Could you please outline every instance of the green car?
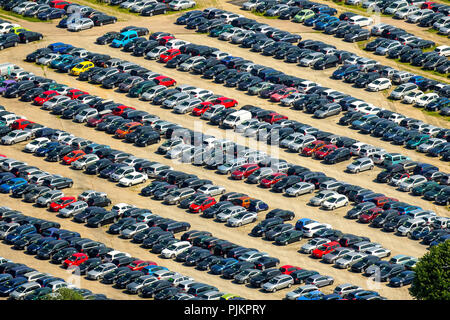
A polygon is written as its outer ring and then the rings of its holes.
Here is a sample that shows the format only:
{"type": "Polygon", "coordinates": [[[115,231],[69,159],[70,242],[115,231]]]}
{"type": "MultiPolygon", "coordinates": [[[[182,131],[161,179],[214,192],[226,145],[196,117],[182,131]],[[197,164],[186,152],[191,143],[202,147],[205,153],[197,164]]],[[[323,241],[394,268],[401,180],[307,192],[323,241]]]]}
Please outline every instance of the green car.
{"type": "Polygon", "coordinates": [[[410,140],[406,143],[406,147],[412,149],[416,148],[420,144],[428,142],[428,141],[430,138],[431,137],[425,134],[421,134],[417,136],[410,140]]]}
{"type": "Polygon", "coordinates": [[[291,230],[287,232],[285,232],[275,238],[275,242],[279,245],[286,245],[295,242],[301,241],[303,237],[303,232],[300,230],[291,230]]]}
{"type": "Polygon", "coordinates": [[[129,96],[132,97],[141,97],[143,93],[155,86],[157,85],[156,82],[150,80],[148,81],[144,81],[139,83],[132,87],[129,91],[129,96]]]}
{"type": "Polygon", "coordinates": [[[221,34],[228,31],[233,28],[233,26],[229,24],[225,24],[212,29],[209,35],[212,37],[217,37],[221,34]]]}
{"type": "Polygon", "coordinates": [[[253,95],[257,95],[263,90],[271,86],[273,84],[269,82],[261,82],[253,86],[248,89],[248,94],[253,95]]]}
{"type": "Polygon", "coordinates": [[[439,186],[439,184],[437,182],[433,181],[429,181],[425,183],[417,186],[412,189],[412,193],[417,196],[421,196],[425,194],[427,192],[433,189],[437,186],[439,186]]]}
{"type": "Polygon", "coordinates": [[[428,200],[433,201],[436,199],[440,192],[446,189],[448,187],[444,185],[437,185],[430,190],[424,193],[424,198],[428,200]]]}
{"type": "Polygon", "coordinates": [[[309,9],[305,9],[296,14],[292,20],[292,22],[301,23],[315,15],[314,11],[313,11],[309,9]]]}
{"type": "Polygon", "coordinates": [[[221,300],[231,300],[237,298],[241,298],[241,296],[233,294],[225,294],[221,296],[220,299],[221,300]]]}

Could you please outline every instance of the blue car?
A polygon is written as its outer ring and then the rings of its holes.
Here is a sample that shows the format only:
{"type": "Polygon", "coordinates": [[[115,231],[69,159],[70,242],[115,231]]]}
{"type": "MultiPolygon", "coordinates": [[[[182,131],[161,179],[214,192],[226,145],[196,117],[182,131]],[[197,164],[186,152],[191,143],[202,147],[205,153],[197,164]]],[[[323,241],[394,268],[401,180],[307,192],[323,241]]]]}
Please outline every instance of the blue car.
{"type": "Polygon", "coordinates": [[[330,15],[326,14],[318,14],[313,17],[309,18],[304,21],[304,25],[307,26],[312,26],[317,22],[328,17],[330,17],[330,15]]]}
{"type": "Polygon", "coordinates": [[[58,66],[58,71],[61,72],[66,73],[74,67],[80,63],[85,61],[85,59],[81,58],[74,58],[76,59],[62,63],[58,66]]]}
{"type": "Polygon", "coordinates": [[[16,178],[16,176],[10,172],[4,172],[0,173],[0,185],[7,183],[10,180],[16,178]]]}
{"type": "Polygon", "coordinates": [[[316,290],[307,293],[297,298],[296,300],[322,300],[322,299],[325,294],[322,292],[318,290],[316,290]]]}
{"type": "Polygon", "coordinates": [[[444,108],[446,107],[450,107],[450,99],[446,97],[439,97],[437,100],[433,101],[427,105],[425,107],[426,110],[431,111],[439,111],[444,108]]]}
{"type": "Polygon", "coordinates": [[[52,8],[48,9],[48,10],[38,13],[37,18],[41,20],[50,20],[60,18],[67,14],[66,13],[64,9],[52,8]]]}
{"type": "Polygon", "coordinates": [[[337,17],[331,16],[316,22],[316,23],[314,27],[315,30],[323,30],[331,24],[331,23],[339,21],[339,20],[337,17]]]}
{"type": "Polygon", "coordinates": [[[27,185],[28,184],[27,180],[26,180],[22,178],[14,178],[1,185],[0,186],[0,191],[3,193],[8,193],[23,185],[27,185]]]}
{"type": "Polygon", "coordinates": [[[105,145],[94,143],[93,143],[83,148],[83,151],[90,154],[93,154],[102,149],[110,149],[110,147],[109,145],[105,145]]]}
{"type": "Polygon", "coordinates": [[[401,215],[403,215],[408,214],[408,213],[418,209],[422,210],[422,208],[418,206],[411,205],[407,204],[409,205],[399,206],[395,208],[399,213],[401,215]]]}
{"type": "Polygon", "coordinates": [[[448,151],[450,151],[450,142],[446,142],[448,143],[443,143],[430,149],[428,152],[428,155],[436,157],[441,155],[448,151]]]}
{"type": "Polygon", "coordinates": [[[5,239],[6,243],[11,244],[20,239],[24,236],[28,234],[34,233],[38,232],[35,226],[30,224],[26,224],[18,227],[11,233],[6,236],[5,239]]]}
{"type": "Polygon", "coordinates": [[[233,258],[225,258],[216,264],[212,265],[210,269],[212,273],[217,275],[222,274],[223,270],[226,268],[230,267],[235,264],[239,262],[239,261],[233,258]]]}
{"type": "Polygon", "coordinates": [[[402,127],[394,127],[383,134],[382,139],[386,141],[392,141],[397,135],[405,133],[407,131],[409,131],[406,128],[402,127]]]}
{"type": "Polygon", "coordinates": [[[413,281],[415,277],[415,272],[413,271],[408,270],[402,272],[396,276],[392,278],[391,279],[389,283],[391,287],[399,287],[411,284],[413,281]]]}
{"type": "Polygon", "coordinates": [[[29,281],[24,277],[18,277],[4,282],[0,284],[0,296],[6,297],[7,296],[16,289],[16,288],[25,283],[29,281]]]}
{"type": "Polygon", "coordinates": [[[348,74],[357,71],[359,71],[359,69],[357,65],[346,65],[348,66],[343,66],[339,68],[333,72],[332,77],[335,79],[342,79],[348,74]]]}
{"type": "Polygon", "coordinates": [[[145,275],[153,275],[154,273],[155,272],[161,270],[169,270],[168,268],[161,266],[154,265],[150,265],[145,267],[142,269],[142,273],[143,271],[145,275]]]}
{"type": "Polygon", "coordinates": [[[67,28],[67,25],[68,17],[64,17],[66,18],[61,19],[57,25],[58,28],[67,28]]]}
{"type": "Polygon", "coordinates": [[[268,210],[269,206],[264,202],[261,200],[254,200],[252,199],[248,208],[249,211],[255,212],[259,212],[268,210]]]}
{"type": "Polygon", "coordinates": [[[56,239],[48,236],[41,239],[40,239],[35,243],[30,244],[27,248],[26,251],[26,253],[31,254],[37,254],[38,251],[47,243],[56,239]]]}
{"type": "Polygon", "coordinates": [[[411,234],[411,239],[418,240],[422,239],[426,236],[431,232],[431,228],[427,226],[423,227],[420,227],[413,230],[411,234]]]}
{"type": "Polygon", "coordinates": [[[63,43],[62,42],[58,42],[56,43],[55,43],[48,45],[48,48],[52,50],[53,53],[63,53],[67,51],[69,49],[73,47],[72,45],[63,43]]]}
{"type": "Polygon", "coordinates": [[[430,245],[430,248],[434,246],[438,245],[446,241],[450,240],[450,234],[445,234],[447,235],[444,235],[440,237],[436,240],[432,241],[430,245]]]}
{"type": "Polygon", "coordinates": [[[37,149],[35,153],[36,156],[44,157],[48,153],[53,150],[57,147],[61,145],[59,142],[49,142],[45,144],[37,149]]]}
{"type": "Polygon", "coordinates": [[[413,83],[417,85],[418,85],[425,80],[426,80],[426,78],[422,76],[414,76],[410,78],[408,82],[413,83]]]}
{"type": "Polygon", "coordinates": [[[317,222],[313,220],[308,218],[302,218],[298,220],[295,225],[295,229],[298,230],[302,230],[305,225],[313,222],[317,222]]]}
{"type": "Polygon", "coordinates": [[[323,6],[317,7],[313,9],[312,10],[318,14],[327,14],[332,16],[333,15],[337,14],[337,10],[328,6],[324,5],[323,6]]]}
{"type": "Polygon", "coordinates": [[[75,58],[71,55],[70,54],[66,54],[62,55],[50,63],[50,67],[55,69],[59,67],[61,64],[69,62],[73,60],[75,58]]]}

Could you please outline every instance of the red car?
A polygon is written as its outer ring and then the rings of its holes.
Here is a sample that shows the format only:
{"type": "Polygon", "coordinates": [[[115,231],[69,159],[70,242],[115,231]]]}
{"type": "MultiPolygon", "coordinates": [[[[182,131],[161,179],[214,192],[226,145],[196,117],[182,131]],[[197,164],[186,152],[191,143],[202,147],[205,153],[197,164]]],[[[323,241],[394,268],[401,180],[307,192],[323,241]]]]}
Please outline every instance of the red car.
{"type": "Polygon", "coordinates": [[[322,149],[317,150],[314,154],[314,158],[319,159],[323,159],[326,155],[330,154],[330,153],[338,148],[336,145],[330,144],[331,145],[326,145],[321,148],[322,149]]]}
{"type": "Polygon", "coordinates": [[[360,215],[359,220],[359,222],[364,223],[369,223],[385,210],[381,209],[383,208],[376,207],[368,210],[364,213],[360,215]]]}
{"type": "Polygon", "coordinates": [[[282,274],[289,275],[293,272],[297,270],[301,270],[302,268],[296,266],[288,265],[284,265],[279,268],[282,274]]]}
{"type": "Polygon", "coordinates": [[[231,177],[232,179],[239,180],[246,178],[255,171],[260,168],[257,164],[244,164],[231,173],[231,177]]]}
{"type": "Polygon", "coordinates": [[[49,209],[51,211],[57,212],[62,209],[66,207],[70,204],[75,202],[78,200],[74,197],[73,197],[67,196],[69,197],[63,197],[55,201],[50,204],[49,209]]]}
{"type": "Polygon", "coordinates": [[[312,251],[312,256],[313,256],[317,258],[322,258],[323,255],[327,254],[332,252],[338,248],[341,247],[338,241],[332,241],[328,243],[326,243],[320,246],[312,251]]]}
{"type": "Polygon", "coordinates": [[[122,105],[115,107],[113,110],[113,114],[117,116],[121,116],[126,109],[130,109],[137,110],[133,107],[125,106],[126,105],[122,105]]]}
{"type": "Polygon", "coordinates": [[[112,113],[106,113],[108,114],[98,115],[88,119],[87,124],[87,125],[91,127],[95,127],[105,119],[105,117],[112,115],[114,114],[112,113]]]}
{"type": "Polygon", "coordinates": [[[326,145],[324,141],[318,140],[311,142],[310,144],[304,147],[301,154],[304,156],[312,156],[312,154],[319,150],[326,145]]]}
{"type": "Polygon", "coordinates": [[[26,128],[29,125],[33,123],[32,121],[24,119],[17,119],[19,120],[15,120],[11,125],[11,129],[16,130],[22,130],[26,128]]]}
{"type": "Polygon", "coordinates": [[[71,266],[78,266],[82,264],[84,262],[89,259],[88,255],[83,253],[76,253],[74,254],[63,262],[63,266],[66,268],[70,267],[71,266]]]}
{"type": "Polygon", "coordinates": [[[89,94],[90,93],[77,89],[71,89],[66,95],[72,99],[76,99],[81,96],[89,94]]]}
{"type": "Polygon", "coordinates": [[[261,180],[260,185],[262,187],[269,188],[274,184],[281,180],[283,178],[287,176],[287,175],[288,174],[284,173],[276,172],[278,173],[274,173],[265,178],[261,180]]]}
{"type": "Polygon", "coordinates": [[[290,94],[298,92],[299,91],[295,88],[289,87],[285,88],[283,88],[279,90],[270,96],[270,100],[276,102],[278,102],[283,99],[290,95],[290,94]]]}
{"type": "Polygon", "coordinates": [[[438,4],[435,2],[427,1],[425,2],[421,5],[421,9],[432,9],[434,12],[433,8],[438,4]]]}
{"type": "Polygon", "coordinates": [[[173,36],[165,36],[160,38],[159,39],[159,45],[164,46],[171,40],[176,38],[173,36]]]}
{"type": "Polygon", "coordinates": [[[145,267],[152,265],[157,265],[156,263],[151,261],[136,260],[134,261],[128,265],[128,268],[133,271],[139,271],[143,269],[145,267]]]}
{"type": "Polygon", "coordinates": [[[45,91],[35,98],[34,99],[34,104],[42,106],[42,105],[53,97],[60,94],[57,91],[53,90],[48,90],[50,91],[45,91]]]}
{"type": "Polygon", "coordinates": [[[63,0],[53,0],[49,3],[50,7],[61,9],[64,9],[67,5],[71,4],[70,2],[63,0]]]}
{"type": "Polygon", "coordinates": [[[196,212],[194,213],[201,212],[202,212],[207,209],[213,205],[217,203],[215,199],[216,198],[210,197],[206,198],[201,198],[196,200],[191,204],[189,208],[191,212],[196,212]]]}
{"type": "Polygon", "coordinates": [[[380,196],[370,200],[372,202],[378,207],[383,207],[387,202],[394,201],[400,201],[397,199],[393,198],[384,196],[380,196]]]}
{"type": "Polygon", "coordinates": [[[62,162],[65,164],[69,165],[73,162],[79,159],[85,155],[87,154],[84,151],[80,150],[75,150],[68,153],[68,154],[63,157],[62,162]]]}
{"type": "Polygon", "coordinates": [[[265,116],[262,120],[271,124],[272,124],[284,119],[288,119],[288,117],[275,112],[274,112],[265,116]]]}
{"type": "Polygon", "coordinates": [[[182,53],[181,52],[179,49],[170,49],[161,55],[160,56],[160,62],[164,62],[165,63],[169,61],[175,57],[176,56],[182,53]]]}
{"type": "Polygon", "coordinates": [[[214,105],[220,104],[225,106],[225,108],[237,107],[238,103],[236,100],[230,98],[224,97],[220,97],[216,99],[213,102],[214,105]]]}
{"type": "Polygon", "coordinates": [[[201,103],[193,109],[192,114],[192,115],[196,116],[200,116],[208,110],[210,109],[210,107],[214,104],[211,102],[203,102],[201,103]]]}
{"type": "Polygon", "coordinates": [[[159,85],[163,85],[167,87],[173,86],[176,85],[176,81],[173,79],[169,77],[165,76],[159,76],[151,79],[159,85]]]}

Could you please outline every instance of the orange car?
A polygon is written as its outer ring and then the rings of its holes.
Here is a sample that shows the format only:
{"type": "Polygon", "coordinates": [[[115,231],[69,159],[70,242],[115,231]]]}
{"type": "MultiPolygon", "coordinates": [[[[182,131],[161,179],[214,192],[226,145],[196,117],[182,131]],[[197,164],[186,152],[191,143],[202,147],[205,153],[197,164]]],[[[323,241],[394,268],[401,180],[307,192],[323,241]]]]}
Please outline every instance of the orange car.
{"type": "Polygon", "coordinates": [[[124,124],[116,130],[115,135],[118,138],[124,138],[125,136],[126,135],[132,132],[138,128],[139,127],[143,125],[142,123],[138,122],[129,122],[131,123],[126,123],[124,124]]]}
{"type": "Polygon", "coordinates": [[[242,196],[244,197],[241,197],[232,201],[234,205],[243,206],[241,207],[247,208],[249,207],[251,202],[252,198],[247,196],[242,196]]]}
{"type": "Polygon", "coordinates": [[[303,149],[301,154],[304,156],[312,156],[312,154],[319,150],[327,144],[325,142],[320,140],[317,140],[312,142],[303,149]]]}
{"type": "Polygon", "coordinates": [[[70,165],[73,162],[79,159],[85,155],[87,154],[84,151],[80,150],[75,150],[73,151],[72,151],[65,156],[63,158],[63,163],[66,164],[70,165]]]}

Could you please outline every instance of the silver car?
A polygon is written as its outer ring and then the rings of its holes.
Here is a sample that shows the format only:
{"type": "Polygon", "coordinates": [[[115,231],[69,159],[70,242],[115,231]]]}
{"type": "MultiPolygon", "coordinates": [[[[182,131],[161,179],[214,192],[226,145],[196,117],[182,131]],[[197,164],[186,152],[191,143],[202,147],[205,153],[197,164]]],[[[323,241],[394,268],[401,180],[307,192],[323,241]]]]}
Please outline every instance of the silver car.
{"type": "Polygon", "coordinates": [[[310,292],[315,291],[319,289],[317,286],[313,285],[302,285],[294,290],[287,293],[285,298],[288,300],[295,300],[299,297],[300,297],[310,292]]]}
{"type": "Polygon", "coordinates": [[[293,278],[289,275],[284,274],[275,277],[268,281],[268,282],[264,283],[262,287],[264,291],[270,292],[274,292],[278,290],[286,288],[290,288],[294,282],[293,278]]]}
{"type": "Polygon", "coordinates": [[[225,222],[229,219],[234,217],[243,212],[244,212],[248,211],[243,207],[239,206],[231,206],[222,211],[216,216],[216,220],[221,222],[225,222]]]}
{"type": "Polygon", "coordinates": [[[187,113],[192,112],[192,110],[202,102],[202,100],[195,98],[191,99],[187,99],[176,105],[173,109],[174,112],[176,113],[183,114],[187,113]]]}
{"type": "Polygon", "coordinates": [[[165,197],[163,201],[168,204],[177,204],[181,202],[183,200],[189,197],[195,193],[197,192],[193,189],[188,187],[186,188],[182,188],[170,193],[166,196],[165,197]]]}
{"type": "Polygon", "coordinates": [[[249,283],[251,278],[261,273],[262,271],[258,269],[246,269],[242,271],[235,275],[234,280],[235,283],[240,283],[238,284],[245,283],[249,283]]]}
{"type": "Polygon", "coordinates": [[[334,283],[334,278],[330,276],[326,275],[315,274],[305,279],[305,284],[314,285],[320,288],[325,286],[330,285],[334,283]]]}
{"type": "Polygon", "coordinates": [[[374,167],[374,163],[372,159],[367,157],[365,157],[357,159],[349,165],[347,167],[347,171],[354,173],[358,173],[361,171],[372,170],[374,167]]]}
{"type": "Polygon", "coordinates": [[[93,269],[87,272],[87,278],[93,280],[97,280],[102,279],[104,275],[117,269],[116,265],[110,262],[106,262],[108,263],[104,263],[97,266],[93,269]]]}
{"type": "Polygon", "coordinates": [[[4,145],[10,145],[24,141],[29,141],[32,137],[31,131],[25,129],[23,130],[14,130],[10,132],[6,135],[1,138],[1,143],[4,145]]]}
{"type": "Polygon", "coordinates": [[[336,260],[334,264],[337,268],[344,269],[351,267],[354,264],[359,261],[363,259],[367,254],[359,252],[351,252],[336,260]]]}
{"type": "Polygon", "coordinates": [[[51,205],[49,204],[59,199],[64,196],[64,193],[62,191],[58,190],[51,190],[42,195],[36,200],[36,204],[43,207],[51,205]]]}
{"type": "Polygon", "coordinates": [[[79,170],[85,170],[87,167],[88,166],[94,163],[99,160],[99,157],[97,155],[93,154],[87,154],[81,158],[71,163],[71,168],[79,170]]]}
{"type": "Polygon", "coordinates": [[[331,252],[322,256],[322,260],[323,262],[332,264],[333,263],[338,259],[354,251],[353,249],[345,247],[338,247],[340,248],[336,248],[333,252],[331,252]]]}
{"type": "Polygon", "coordinates": [[[173,108],[178,104],[186,100],[191,99],[190,95],[188,93],[184,93],[180,92],[173,95],[172,95],[166,99],[164,101],[162,104],[163,107],[169,108],[173,108]]]}
{"type": "Polygon", "coordinates": [[[232,227],[239,227],[243,225],[255,222],[257,219],[257,213],[255,212],[242,212],[237,215],[227,220],[227,225],[231,226],[232,227]]]}
{"type": "Polygon", "coordinates": [[[40,284],[36,282],[27,282],[19,286],[13,291],[9,294],[9,298],[13,300],[23,300],[26,296],[30,294],[35,290],[41,288],[40,284]]]}
{"type": "Polygon", "coordinates": [[[122,230],[121,231],[121,236],[124,238],[131,238],[137,233],[141,231],[143,231],[149,228],[148,224],[146,223],[136,223],[129,226],[122,230]]]}
{"type": "Polygon", "coordinates": [[[336,191],[328,190],[322,190],[324,191],[319,191],[314,197],[310,199],[309,204],[315,206],[321,206],[324,201],[333,197],[339,195],[336,191]]]}
{"type": "Polygon", "coordinates": [[[288,196],[298,197],[297,196],[309,193],[313,193],[315,189],[315,185],[311,183],[305,182],[299,182],[288,188],[285,193],[288,196]]]}
{"type": "Polygon", "coordinates": [[[158,278],[152,275],[145,275],[138,278],[126,286],[126,291],[131,294],[139,294],[142,290],[145,287],[159,280],[158,279],[158,278]]]}
{"type": "Polygon", "coordinates": [[[58,212],[58,215],[65,217],[70,217],[85,210],[88,206],[88,205],[86,202],[82,201],[77,201],[75,202],[70,204],[66,207],[62,209],[58,212]]]}
{"type": "Polygon", "coordinates": [[[330,241],[329,239],[323,238],[314,238],[310,240],[300,248],[300,252],[309,254],[315,249],[319,247],[323,244],[329,243],[330,241]]]}

